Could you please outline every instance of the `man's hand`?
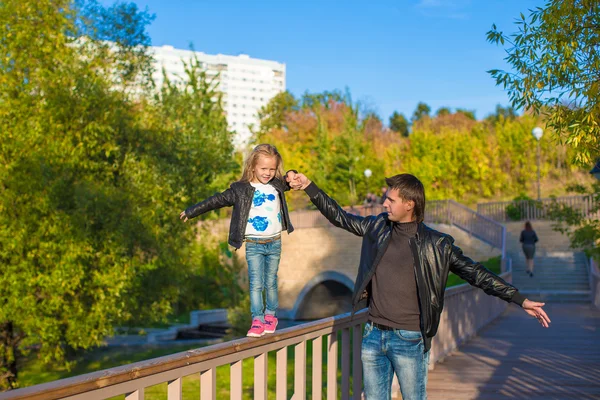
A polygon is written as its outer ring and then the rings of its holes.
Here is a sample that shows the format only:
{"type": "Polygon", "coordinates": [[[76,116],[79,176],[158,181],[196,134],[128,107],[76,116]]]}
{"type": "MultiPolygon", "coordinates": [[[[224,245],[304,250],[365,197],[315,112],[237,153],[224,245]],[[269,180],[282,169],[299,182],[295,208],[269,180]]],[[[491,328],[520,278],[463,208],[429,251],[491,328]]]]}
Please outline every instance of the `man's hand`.
{"type": "Polygon", "coordinates": [[[286,180],[289,184],[292,189],[297,190],[303,190],[310,185],[311,181],[302,173],[296,173],[293,171],[289,171],[286,175],[286,180]]]}
{"type": "Polygon", "coordinates": [[[526,313],[536,318],[543,327],[548,328],[551,321],[550,320],[546,313],[542,308],[546,303],[534,302],[527,299],[523,302],[522,307],[526,313]]]}
{"type": "Polygon", "coordinates": [[[180,219],[183,220],[184,223],[188,221],[188,219],[185,213],[185,211],[182,211],[180,214],[180,219]]]}

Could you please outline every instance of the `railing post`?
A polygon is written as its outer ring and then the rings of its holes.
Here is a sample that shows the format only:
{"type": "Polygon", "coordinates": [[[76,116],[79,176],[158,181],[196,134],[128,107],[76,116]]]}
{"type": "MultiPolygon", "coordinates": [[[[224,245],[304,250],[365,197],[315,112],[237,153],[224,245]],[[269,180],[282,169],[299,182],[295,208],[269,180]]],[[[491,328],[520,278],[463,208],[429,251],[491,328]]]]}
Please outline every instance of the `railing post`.
{"type": "Polygon", "coordinates": [[[353,351],[352,357],[353,361],[352,363],[353,393],[353,399],[357,400],[361,399],[362,387],[362,364],[361,357],[362,335],[362,324],[358,324],[353,327],[352,337],[353,341],[352,351],[353,351]]]}
{"type": "Polygon", "coordinates": [[[317,337],[319,338],[314,339],[312,345],[312,400],[322,400],[322,354],[323,350],[322,341],[322,337],[317,337]]]}
{"type": "Polygon", "coordinates": [[[306,341],[298,343],[295,347],[294,373],[295,377],[294,388],[294,400],[306,400],[306,341]]]}
{"type": "Polygon", "coordinates": [[[342,331],[342,357],[341,361],[342,367],[342,400],[349,400],[350,382],[350,332],[349,328],[344,328],[342,331]]]}
{"type": "Polygon", "coordinates": [[[182,396],[182,379],[180,378],[175,379],[175,380],[168,382],[168,400],[181,400],[182,396]]]}
{"type": "Polygon", "coordinates": [[[327,400],[337,400],[337,391],[338,387],[337,382],[338,351],[337,330],[327,336],[327,347],[328,351],[327,360],[327,400]]]}
{"type": "Polygon", "coordinates": [[[276,354],[276,400],[287,400],[287,355],[288,347],[283,348],[278,350],[276,354]]]}
{"type": "Polygon", "coordinates": [[[505,271],[506,265],[505,266],[506,251],[506,226],[502,224],[501,237],[501,252],[502,268],[503,268],[501,272],[507,272],[505,271]]]}
{"type": "Polygon", "coordinates": [[[201,386],[200,390],[201,400],[216,400],[216,368],[211,368],[207,370],[200,373],[200,384],[201,386]]]}
{"type": "Polygon", "coordinates": [[[243,378],[242,369],[242,359],[237,361],[230,364],[230,400],[242,400],[242,391],[243,381],[242,376],[243,378]]]}
{"type": "Polygon", "coordinates": [[[133,392],[128,394],[125,396],[125,400],[144,400],[144,387],[133,392]]]}

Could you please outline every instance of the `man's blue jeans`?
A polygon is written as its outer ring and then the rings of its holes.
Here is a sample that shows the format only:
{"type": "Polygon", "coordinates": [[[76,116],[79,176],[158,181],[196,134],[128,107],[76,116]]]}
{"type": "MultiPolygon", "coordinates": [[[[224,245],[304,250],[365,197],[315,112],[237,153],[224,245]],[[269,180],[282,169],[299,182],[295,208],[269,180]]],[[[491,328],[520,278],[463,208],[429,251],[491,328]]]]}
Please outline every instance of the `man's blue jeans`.
{"type": "Polygon", "coordinates": [[[403,400],[421,400],[427,398],[426,389],[428,372],[429,352],[424,353],[424,343],[420,332],[395,329],[391,330],[380,330],[369,322],[365,327],[362,343],[362,359],[364,379],[364,391],[367,400],[386,400],[391,399],[391,387],[394,373],[396,374],[399,382],[403,400]]]}
{"type": "Polygon", "coordinates": [[[250,293],[250,302],[252,319],[258,319],[264,322],[264,314],[275,315],[278,307],[278,295],[277,274],[280,260],[281,248],[281,240],[277,240],[265,244],[246,241],[246,258],[248,266],[250,293]],[[263,290],[266,290],[266,310],[263,301],[263,290]]]}

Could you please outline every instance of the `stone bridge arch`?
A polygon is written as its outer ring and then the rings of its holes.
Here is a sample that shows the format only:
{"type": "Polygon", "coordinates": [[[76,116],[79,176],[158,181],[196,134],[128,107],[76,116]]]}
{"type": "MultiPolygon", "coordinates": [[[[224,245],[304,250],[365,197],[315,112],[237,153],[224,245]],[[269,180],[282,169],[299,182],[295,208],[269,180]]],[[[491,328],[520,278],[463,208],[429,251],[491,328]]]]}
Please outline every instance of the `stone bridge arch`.
{"type": "MultiPolygon", "coordinates": [[[[315,297],[324,299],[327,294],[331,302],[336,300],[339,307],[344,308],[344,296],[348,295],[348,303],[350,302],[360,258],[362,238],[333,226],[327,222],[323,224],[311,221],[309,217],[304,216],[298,221],[293,221],[297,229],[290,235],[283,233],[282,238],[282,252],[278,275],[279,299],[278,315],[283,318],[294,319],[312,319],[313,315],[306,310],[307,305],[315,302],[315,297]]],[[[500,250],[482,242],[454,226],[427,224],[433,228],[450,234],[456,239],[456,243],[473,259],[482,261],[500,254],[500,250]]],[[[245,245],[237,253],[245,263],[245,245]]],[[[333,315],[317,315],[313,318],[333,315]]]]}
{"type": "Polygon", "coordinates": [[[299,293],[293,308],[289,313],[289,317],[296,320],[308,320],[324,318],[335,315],[350,312],[354,283],[349,277],[339,272],[330,270],[320,273],[312,278],[299,293]]]}

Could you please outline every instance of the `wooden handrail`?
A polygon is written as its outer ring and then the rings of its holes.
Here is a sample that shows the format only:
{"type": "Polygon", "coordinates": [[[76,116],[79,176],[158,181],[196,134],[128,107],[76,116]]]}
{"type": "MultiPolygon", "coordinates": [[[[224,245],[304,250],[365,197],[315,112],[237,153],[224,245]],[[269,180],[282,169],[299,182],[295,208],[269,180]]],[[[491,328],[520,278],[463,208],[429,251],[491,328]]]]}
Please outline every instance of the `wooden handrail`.
{"type": "Polygon", "coordinates": [[[353,314],[348,313],[319,320],[280,330],[271,335],[266,335],[260,338],[244,338],[210,346],[134,363],[109,369],[6,392],[0,394],[0,400],[18,400],[22,399],[35,400],[53,400],[84,393],[121,383],[149,376],[198,363],[229,356],[249,350],[258,349],[264,346],[275,347],[280,343],[285,346],[287,342],[297,340],[298,342],[315,337],[321,334],[351,327],[357,323],[366,322],[367,313],[365,309],[353,314]]]}

